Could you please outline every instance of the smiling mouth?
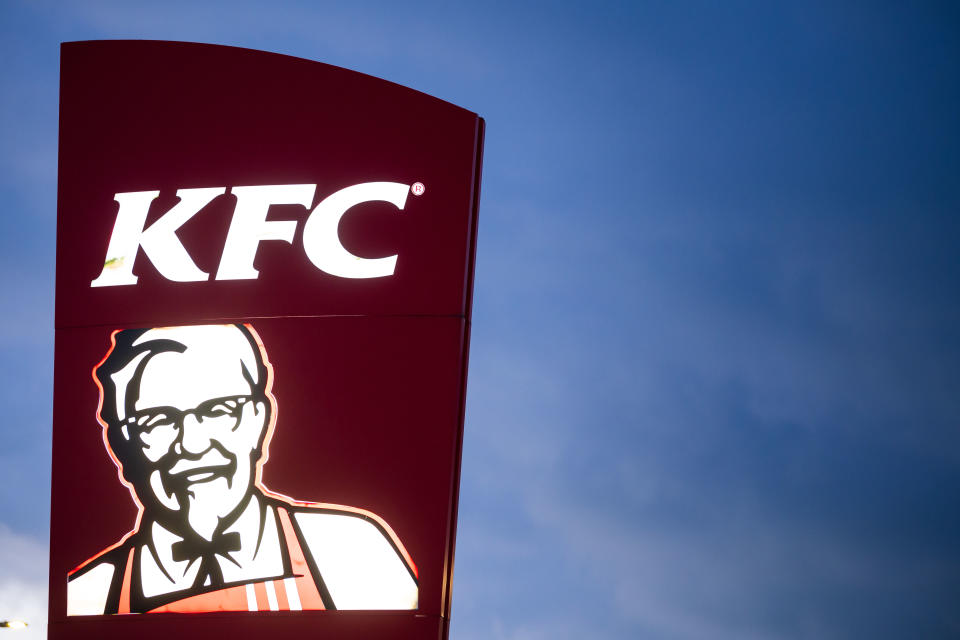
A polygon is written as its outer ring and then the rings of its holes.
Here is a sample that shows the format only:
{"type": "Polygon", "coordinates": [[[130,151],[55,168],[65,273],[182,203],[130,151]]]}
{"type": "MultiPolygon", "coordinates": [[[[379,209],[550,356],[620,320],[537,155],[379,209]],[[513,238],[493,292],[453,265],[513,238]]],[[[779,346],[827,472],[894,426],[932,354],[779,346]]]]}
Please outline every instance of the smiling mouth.
{"type": "Polygon", "coordinates": [[[219,477],[227,477],[229,470],[229,465],[219,465],[221,466],[200,467],[181,471],[171,474],[172,478],[182,483],[193,484],[208,482],[219,477]]]}

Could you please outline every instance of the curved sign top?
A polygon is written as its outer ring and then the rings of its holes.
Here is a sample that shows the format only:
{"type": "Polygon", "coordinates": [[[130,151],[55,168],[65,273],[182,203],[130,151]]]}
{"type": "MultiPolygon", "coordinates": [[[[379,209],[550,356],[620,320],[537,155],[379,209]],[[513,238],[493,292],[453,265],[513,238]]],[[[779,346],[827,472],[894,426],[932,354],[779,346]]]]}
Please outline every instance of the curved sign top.
{"type": "Polygon", "coordinates": [[[466,315],[470,297],[468,272],[472,250],[483,122],[476,114],[397,84],[325,64],[277,54],[215,45],[144,41],[96,41],[63,44],[62,69],[56,327],[66,327],[113,322],[146,323],[315,315],[466,315]]]}

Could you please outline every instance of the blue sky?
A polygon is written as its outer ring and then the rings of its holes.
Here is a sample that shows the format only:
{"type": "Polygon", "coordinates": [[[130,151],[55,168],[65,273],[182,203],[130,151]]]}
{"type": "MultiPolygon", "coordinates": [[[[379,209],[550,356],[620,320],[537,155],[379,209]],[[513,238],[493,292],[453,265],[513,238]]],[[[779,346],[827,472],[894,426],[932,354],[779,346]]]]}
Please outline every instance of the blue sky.
{"type": "Polygon", "coordinates": [[[34,637],[40,637],[45,598],[52,376],[58,55],[61,40],[151,38],[238,45],[310,58],[387,78],[476,111],[488,120],[452,628],[456,640],[960,637],[960,168],[960,12],[953,3],[585,3],[56,2],[8,0],[0,8],[0,274],[0,400],[7,409],[0,434],[0,616],[35,619],[34,637]]]}

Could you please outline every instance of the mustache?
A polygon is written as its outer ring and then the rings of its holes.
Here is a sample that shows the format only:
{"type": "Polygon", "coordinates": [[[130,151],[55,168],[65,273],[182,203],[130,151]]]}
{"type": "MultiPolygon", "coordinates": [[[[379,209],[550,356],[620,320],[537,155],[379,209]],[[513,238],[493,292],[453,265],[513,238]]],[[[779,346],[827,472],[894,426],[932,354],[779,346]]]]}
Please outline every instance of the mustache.
{"type": "Polygon", "coordinates": [[[212,448],[196,459],[179,457],[172,466],[168,468],[167,473],[171,475],[177,475],[184,474],[203,469],[217,469],[230,466],[233,461],[216,449],[212,448]]]}

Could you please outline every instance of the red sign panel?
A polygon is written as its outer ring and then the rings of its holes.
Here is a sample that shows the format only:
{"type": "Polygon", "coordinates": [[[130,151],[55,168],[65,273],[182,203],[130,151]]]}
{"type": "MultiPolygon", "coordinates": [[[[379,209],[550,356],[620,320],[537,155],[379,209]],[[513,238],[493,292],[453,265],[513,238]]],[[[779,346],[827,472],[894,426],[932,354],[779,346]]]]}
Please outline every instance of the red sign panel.
{"type": "Polygon", "coordinates": [[[51,638],[164,638],[176,633],[355,638],[445,638],[448,630],[483,124],[475,114],[401,86],[324,64],[251,50],[186,43],[115,41],[62,45],[49,629],[51,638]]]}

